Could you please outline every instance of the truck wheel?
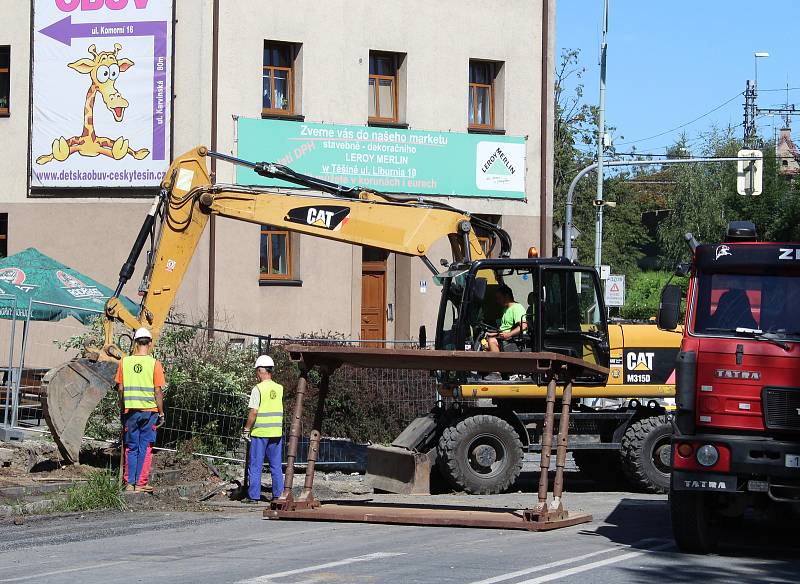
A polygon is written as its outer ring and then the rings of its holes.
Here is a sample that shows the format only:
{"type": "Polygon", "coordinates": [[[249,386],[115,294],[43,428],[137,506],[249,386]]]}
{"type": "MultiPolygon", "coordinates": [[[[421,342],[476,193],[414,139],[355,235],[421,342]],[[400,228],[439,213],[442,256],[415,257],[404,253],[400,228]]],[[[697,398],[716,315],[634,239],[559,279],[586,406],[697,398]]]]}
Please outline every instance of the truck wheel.
{"type": "Polygon", "coordinates": [[[718,527],[715,522],[714,511],[708,496],[704,492],[681,491],[670,491],[669,498],[672,527],[674,538],[679,549],[687,553],[705,554],[713,552],[717,547],[719,535],[718,527]]]}
{"type": "Polygon", "coordinates": [[[521,440],[512,426],[503,419],[489,415],[475,415],[462,420],[455,425],[446,428],[438,444],[438,465],[442,473],[451,485],[470,494],[495,494],[506,490],[518,477],[522,469],[523,453],[521,440]]]}
{"type": "Polygon", "coordinates": [[[621,441],[621,449],[622,467],[627,479],[635,486],[648,492],[657,493],[664,493],[668,491],[670,482],[671,450],[670,442],[672,431],[672,426],[665,416],[643,418],[635,422],[628,427],[621,441]]]}

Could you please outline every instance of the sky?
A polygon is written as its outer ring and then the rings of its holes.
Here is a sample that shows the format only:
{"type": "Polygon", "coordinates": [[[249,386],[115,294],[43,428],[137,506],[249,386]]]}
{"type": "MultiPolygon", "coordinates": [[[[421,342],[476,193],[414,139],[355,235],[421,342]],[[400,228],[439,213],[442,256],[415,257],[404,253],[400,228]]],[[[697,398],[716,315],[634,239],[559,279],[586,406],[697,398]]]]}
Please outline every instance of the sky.
{"type": "MultiPolygon", "coordinates": [[[[609,12],[606,87],[606,124],[617,127],[612,138],[618,152],[630,152],[634,145],[638,152],[661,153],[685,131],[691,145],[699,143],[699,134],[713,126],[740,125],[743,120],[743,95],[733,98],[745,89],[746,80],[754,78],[754,52],[768,52],[770,57],[758,59],[758,107],[778,107],[786,101],[786,91],[764,91],[786,87],[788,73],[789,101],[800,106],[800,69],[797,64],[800,56],[800,14],[794,0],[609,0],[609,12]],[[731,99],[728,104],[684,128],[674,129],[703,115],[731,99]]],[[[563,49],[581,49],[580,62],[586,69],[583,79],[585,103],[597,104],[599,97],[599,47],[602,30],[603,0],[557,0],[557,60],[563,49]]],[[[772,139],[773,127],[783,126],[782,118],[763,117],[758,120],[760,135],[772,139]]],[[[800,135],[800,115],[793,118],[795,141],[800,135]]],[[[741,137],[739,126],[734,132],[741,137]]]]}

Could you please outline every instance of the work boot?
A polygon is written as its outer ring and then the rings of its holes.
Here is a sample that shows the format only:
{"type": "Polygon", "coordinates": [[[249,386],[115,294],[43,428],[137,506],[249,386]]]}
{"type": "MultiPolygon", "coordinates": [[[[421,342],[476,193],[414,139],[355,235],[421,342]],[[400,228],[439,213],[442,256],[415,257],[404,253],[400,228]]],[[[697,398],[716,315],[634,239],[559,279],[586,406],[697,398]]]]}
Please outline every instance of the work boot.
{"type": "Polygon", "coordinates": [[[132,484],[127,484],[124,490],[126,491],[124,492],[135,492],[136,490],[136,486],[132,484]]]}
{"type": "Polygon", "coordinates": [[[152,493],[153,493],[154,489],[151,485],[137,485],[136,488],[137,492],[152,493]]]}

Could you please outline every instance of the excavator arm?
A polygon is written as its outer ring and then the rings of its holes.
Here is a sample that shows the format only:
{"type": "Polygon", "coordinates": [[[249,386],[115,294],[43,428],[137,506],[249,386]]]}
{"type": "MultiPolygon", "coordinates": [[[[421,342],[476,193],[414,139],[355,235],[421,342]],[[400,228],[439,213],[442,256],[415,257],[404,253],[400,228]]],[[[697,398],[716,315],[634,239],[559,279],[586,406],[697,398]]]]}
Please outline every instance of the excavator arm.
{"type": "Polygon", "coordinates": [[[112,383],[116,364],[124,355],[113,339],[114,322],[120,322],[131,330],[144,326],[157,338],[163,326],[210,216],[214,215],[257,224],[269,224],[292,232],[364,246],[369,246],[404,255],[420,257],[435,274],[436,270],[426,255],[435,241],[448,236],[454,261],[459,262],[484,258],[484,251],[476,235],[476,227],[500,244],[502,257],[510,255],[510,240],[507,234],[495,225],[439,202],[412,197],[391,195],[344,186],[297,173],[284,166],[272,163],[253,163],[198,147],[175,159],[170,166],[127,260],[122,267],[115,293],[106,303],[104,323],[105,338],[103,347],[91,350],[88,357],[71,361],[49,372],[44,379],[44,409],[47,422],[64,458],[77,462],[81,438],[89,416],[112,383]],[[252,168],[257,174],[327,193],[323,196],[233,184],[211,184],[206,164],[210,156],[252,168]],[[129,312],[118,298],[133,273],[137,260],[149,240],[152,247],[141,290],[144,294],[138,314],[129,312]]]}

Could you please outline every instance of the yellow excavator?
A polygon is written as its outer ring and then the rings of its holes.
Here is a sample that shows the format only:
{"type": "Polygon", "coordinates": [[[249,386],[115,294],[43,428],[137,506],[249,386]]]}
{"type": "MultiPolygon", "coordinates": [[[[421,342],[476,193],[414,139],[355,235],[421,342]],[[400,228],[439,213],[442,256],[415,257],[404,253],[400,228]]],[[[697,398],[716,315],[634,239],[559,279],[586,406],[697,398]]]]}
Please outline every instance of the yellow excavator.
{"type": "MultiPolygon", "coordinates": [[[[680,332],[659,331],[654,324],[608,323],[597,271],[561,258],[511,258],[511,238],[499,226],[441,202],[344,186],[295,172],[283,165],[266,162],[253,163],[199,147],[173,160],[120,274],[115,292],[105,305],[103,346],[48,372],[43,381],[45,418],[65,460],[76,461],[88,417],[110,387],[123,351],[113,342],[114,323],[120,323],[131,330],[146,326],[157,340],[210,215],[279,227],[290,231],[421,258],[442,290],[435,339],[436,349],[483,350],[503,312],[497,291],[510,289],[526,311],[516,337],[507,342],[504,350],[551,351],[581,358],[609,368],[611,375],[579,379],[575,389],[569,448],[583,470],[608,474],[615,467],[646,490],[663,490],[669,485],[669,427],[664,400],[674,397],[673,364],[681,338],[680,332]],[[206,163],[211,157],[251,168],[255,173],[324,193],[312,195],[237,184],[211,184],[206,163]],[[137,315],[128,311],[118,299],[148,241],[152,244],[141,289],[143,296],[137,315]],[[449,240],[453,258],[441,261],[446,270],[439,272],[427,255],[435,241],[445,236],[449,240]],[[492,243],[488,258],[479,238],[488,238],[492,243]]],[[[472,493],[496,493],[508,488],[521,472],[523,453],[541,448],[546,382],[536,374],[500,375],[489,371],[435,371],[441,398],[428,415],[414,420],[389,447],[371,447],[368,456],[368,476],[376,488],[398,492],[426,492],[432,473],[439,472],[454,487],[472,493]]]]}

